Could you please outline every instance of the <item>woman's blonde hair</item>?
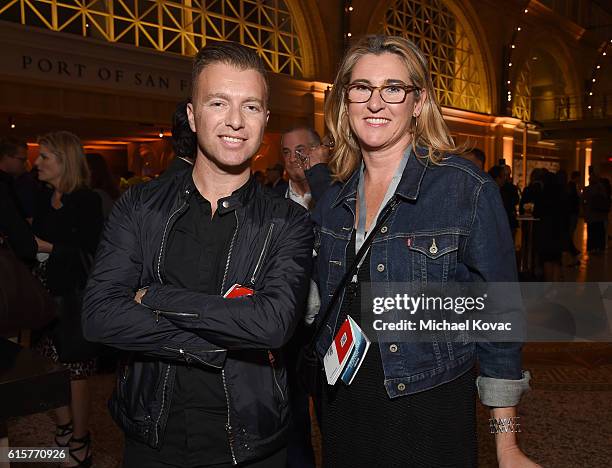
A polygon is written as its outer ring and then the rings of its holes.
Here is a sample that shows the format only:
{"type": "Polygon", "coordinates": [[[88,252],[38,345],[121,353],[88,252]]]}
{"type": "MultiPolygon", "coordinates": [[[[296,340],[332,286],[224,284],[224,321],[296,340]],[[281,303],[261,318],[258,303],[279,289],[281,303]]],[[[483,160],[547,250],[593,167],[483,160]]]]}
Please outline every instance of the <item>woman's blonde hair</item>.
{"type": "Polygon", "coordinates": [[[38,144],[46,146],[58,159],[62,171],[58,189],[63,193],[70,193],[79,188],[88,187],[90,183],[90,171],[88,166],[80,139],[72,133],[67,131],[57,131],[48,133],[38,138],[38,144]]]}
{"type": "MultiPolygon", "coordinates": [[[[349,124],[345,87],[349,84],[354,66],[364,56],[370,54],[379,55],[385,53],[397,55],[404,63],[409,73],[412,84],[426,91],[424,104],[419,117],[412,118],[409,131],[413,134],[412,145],[415,150],[419,147],[427,149],[427,154],[418,154],[430,158],[435,164],[448,152],[462,152],[455,145],[436,100],[432,81],[429,72],[427,59],[420,49],[410,40],[395,36],[370,35],[364,37],[347,51],[340,66],[332,89],[325,106],[325,122],[335,141],[334,153],[328,166],[335,180],[346,181],[359,166],[361,159],[361,153],[358,141],[349,124]]],[[[422,93],[416,92],[416,98],[423,97],[422,93]]]]}

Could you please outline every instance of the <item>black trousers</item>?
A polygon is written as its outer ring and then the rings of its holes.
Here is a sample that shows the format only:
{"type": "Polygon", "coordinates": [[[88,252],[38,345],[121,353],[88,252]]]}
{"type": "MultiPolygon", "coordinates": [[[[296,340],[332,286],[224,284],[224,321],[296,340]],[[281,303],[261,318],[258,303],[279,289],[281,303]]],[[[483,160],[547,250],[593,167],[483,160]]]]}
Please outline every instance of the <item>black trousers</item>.
{"type": "Polygon", "coordinates": [[[593,222],[587,222],[587,251],[596,250],[602,250],[605,248],[606,238],[605,224],[604,221],[597,221],[593,222]]]}
{"type": "MultiPolygon", "coordinates": [[[[202,460],[200,464],[188,467],[184,466],[177,459],[177,464],[172,464],[161,460],[157,456],[158,451],[146,445],[126,438],[125,443],[124,457],[122,467],[127,468],[205,468],[235,468],[235,465],[229,464],[217,464],[211,465],[206,463],[206,460],[202,460]]],[[[287,460],[287,449],[283,448],[273,454],[257,460],[238,465],[239,467],[250,468],[286,468],[287,460]]]]}

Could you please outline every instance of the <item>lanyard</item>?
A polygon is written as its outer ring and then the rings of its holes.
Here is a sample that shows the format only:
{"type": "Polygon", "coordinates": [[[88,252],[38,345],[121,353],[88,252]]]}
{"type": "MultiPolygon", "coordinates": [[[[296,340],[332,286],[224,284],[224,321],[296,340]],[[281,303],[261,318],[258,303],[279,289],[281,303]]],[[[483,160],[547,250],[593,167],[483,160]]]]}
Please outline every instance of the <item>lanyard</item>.
{"type": "MultiPolygon", "coordinates": [[[[365,185],[364,176],[365,166],[362,161],[360,172],[360,176],[358,184],[359,214],[356,234],[355,251],[358,252],[365,240],[368,230],[366,230],[366,216],[365,185]]],[[[407,163],[411,152],[408,148],[404,154],[389,185],[384,198],[380,205],[376,216],[372,219],[370,227],[376,224],[378,217],[395,192],[398,186],[407,163]]],[[[365,254],[358,266],[359,269],[365,258],[365,254]]]]}

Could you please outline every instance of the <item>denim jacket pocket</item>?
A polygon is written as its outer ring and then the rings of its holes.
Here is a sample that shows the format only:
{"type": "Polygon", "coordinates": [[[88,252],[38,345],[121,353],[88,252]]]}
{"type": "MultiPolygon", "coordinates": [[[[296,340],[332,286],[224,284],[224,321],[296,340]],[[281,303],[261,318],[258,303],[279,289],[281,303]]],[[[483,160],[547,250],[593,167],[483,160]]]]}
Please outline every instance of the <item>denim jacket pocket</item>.
{"type": "Polygon", "coordinates": [[[457,265],[457,255],[459,248],[459,242],[460,234],[446,232],[437,232],[417,233],[413,234],[408,240],[408,247],[412,253],[412,264],[413,280],[424,282],[437,282],[444,283],[450,280],[452,281],[457,265]]]}

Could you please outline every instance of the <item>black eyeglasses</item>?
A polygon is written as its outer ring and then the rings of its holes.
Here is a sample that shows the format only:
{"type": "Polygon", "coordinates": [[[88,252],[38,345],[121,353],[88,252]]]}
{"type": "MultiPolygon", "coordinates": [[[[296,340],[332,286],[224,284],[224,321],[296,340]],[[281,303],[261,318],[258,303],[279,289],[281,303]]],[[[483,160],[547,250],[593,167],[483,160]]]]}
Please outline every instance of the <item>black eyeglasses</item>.
{"type": "Polygon", "coordinates": [[[422,90],[419,87],[411,85],[402,85],[398,84],[379,86],[371,86],[366,84],[359,83],[348,85],[346,89],[346,97],[349,103],[363,103],[368,102],[371,98],[374,90],[378,89],[382,100],[387,103],[396,104],[403,103],[409,93],[422,90]]]}

